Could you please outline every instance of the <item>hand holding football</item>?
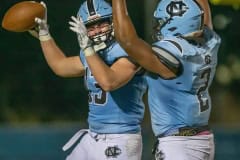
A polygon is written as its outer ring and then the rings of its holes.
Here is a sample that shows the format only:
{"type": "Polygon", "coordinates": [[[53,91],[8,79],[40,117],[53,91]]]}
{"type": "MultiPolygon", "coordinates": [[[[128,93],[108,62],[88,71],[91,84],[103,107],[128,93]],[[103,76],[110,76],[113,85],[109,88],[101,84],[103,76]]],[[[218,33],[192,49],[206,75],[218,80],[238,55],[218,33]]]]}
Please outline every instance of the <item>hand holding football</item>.
{"type": "Polygon", "coordinates": [[[8,9],[3,18],[2,23],[2,27],[7,30],[9,31],[16,32],[22,32],[27,31],[30,29],[31,29],[36,26],[35,20],[33,20],[37,17],[41,19],[44,18],[45,10],[44,6],[41,4],[37,2],[31,1],[22,1],[24,2],[20,2],[14,5],[9,9],[8,9]]]}

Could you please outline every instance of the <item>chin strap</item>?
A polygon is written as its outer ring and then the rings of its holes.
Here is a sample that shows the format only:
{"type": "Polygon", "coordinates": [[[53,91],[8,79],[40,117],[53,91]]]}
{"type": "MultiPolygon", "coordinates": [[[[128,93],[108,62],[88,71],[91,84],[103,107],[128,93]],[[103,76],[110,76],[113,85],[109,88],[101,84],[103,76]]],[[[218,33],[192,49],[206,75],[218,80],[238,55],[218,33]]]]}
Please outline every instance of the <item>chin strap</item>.
{"type": "Polygon", "coordinates": [[[93,47],[95,51],[95,52],[99,52],[98,51],[106,48],[107,46],[105,42],[101,42],[100,44],[96,45],[93,46],[93,47]]]}

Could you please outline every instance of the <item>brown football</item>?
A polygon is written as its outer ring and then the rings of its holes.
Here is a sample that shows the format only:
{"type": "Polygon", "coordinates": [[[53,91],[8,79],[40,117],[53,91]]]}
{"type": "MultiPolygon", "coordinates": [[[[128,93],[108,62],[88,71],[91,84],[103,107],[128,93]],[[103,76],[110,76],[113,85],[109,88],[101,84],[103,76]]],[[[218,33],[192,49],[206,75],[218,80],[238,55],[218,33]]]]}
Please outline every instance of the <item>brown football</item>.
{"type": "Polygon", "coordinates": [[[45,10],[45,8],[40,3],[32,1],[25,1],[17,3],[8,9],[3,18],[2,23],[2,27],[7,30],[9,31],[16,32],[23,32],[28,30],[32,28],[36,25],[35,20],[34,22],[35,17],[44,18],[45,10]]]}

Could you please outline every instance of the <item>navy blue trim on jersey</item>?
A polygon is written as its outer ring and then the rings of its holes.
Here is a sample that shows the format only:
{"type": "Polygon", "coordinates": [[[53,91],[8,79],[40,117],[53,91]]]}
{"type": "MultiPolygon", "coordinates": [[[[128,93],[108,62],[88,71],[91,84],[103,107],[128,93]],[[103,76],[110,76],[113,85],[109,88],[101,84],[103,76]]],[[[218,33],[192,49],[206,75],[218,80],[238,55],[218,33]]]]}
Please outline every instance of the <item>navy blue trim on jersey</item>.
{"type": "Polygon", "coordinates": [[[168,39],[163,41],[167,41],[173,44],[178,48],[181,53],[183,52],[182,47],[176,42],[168,39]]]}
{"type": "Polygon", "coordinates": [[[94,7],[93,0],[87,0],[87,6],[89,13],[90,16],[96,15],[96,12],[94,7]]]}
{"type": "MultiPolygon", "coordinates": [[[[162,77],[160,74],[159,76],[164,79],[168,80],[177,78],[179,76],[183,73],[183,66],[181,62],[177,57],[167,50],[156,45],[153,45],[152,48],[154,48],[154,47],[164,51],[167,53],[176,60],[177,60],[178,63],[174,63],[170,60],[159,53],[158,53],[154,50],[152,50],[156,53],[155,54],[164,65],[176,75],[176,77],[168,78],[162,77]]],[[[174,42],[173,44],[176,46],[174,42]]],[[[178,49],[180,48],[178,47],[177,47],[178,49]]],[[[168,42],[170,42],[169,40],[168,42]]]]}

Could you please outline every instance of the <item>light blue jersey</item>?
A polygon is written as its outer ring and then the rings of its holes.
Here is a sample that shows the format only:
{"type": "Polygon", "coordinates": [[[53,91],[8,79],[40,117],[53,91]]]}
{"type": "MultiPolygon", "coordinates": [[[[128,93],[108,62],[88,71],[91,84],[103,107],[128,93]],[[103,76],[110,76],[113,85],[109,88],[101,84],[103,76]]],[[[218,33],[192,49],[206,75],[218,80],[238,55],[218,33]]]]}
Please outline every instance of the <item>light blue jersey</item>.
{"type": "MultiPolygon", "coordinates": [[[[100,87],[91,73],[91,71],[87,64],[84,54],[80,53],[80,58],[85,68],[85,85],[89,93],[89,113],[88,119],[89,127],[92,132],[99,133],[136,133],[140,131],[140,127],[144,114],[144,104],[142,100],[142,97],[146,89],[146,82],[142,74],[136,74],[127,84],[116,90],[110,92],[106,92],[100,87]]],[[[99,55],[107,65],[111,66],[114,62],[123,57],[127,57],[127,55],[123,49],[117,43],[113,43],[111,46],[102,51],[97,52],[99,55]]]]}
{"type": "Polygon", "coordinates": [[[201,42],[186,40],[180,37],[176,37],[166,38],[153,44],[154,47],[158,47],[170,53],[180,61],[182,66],[182,74],[175,79],[169,80],[165,80],[158,76],[159,75],[148,73],[147,80],[149,86],[148,97],[149,104],[151,115],[152,125],[154,133],[157,136],[161,134],[165,134],[174,130],[174,129],[186,126],[200,126],[207,125],[211,109],[211,101],[208,90],[209,87],[212,82],[215,73],[217,62],[217,54],[220,43],[220,37],[214,32],[206,28],[204,31],[205,40],[201,42]]]}

